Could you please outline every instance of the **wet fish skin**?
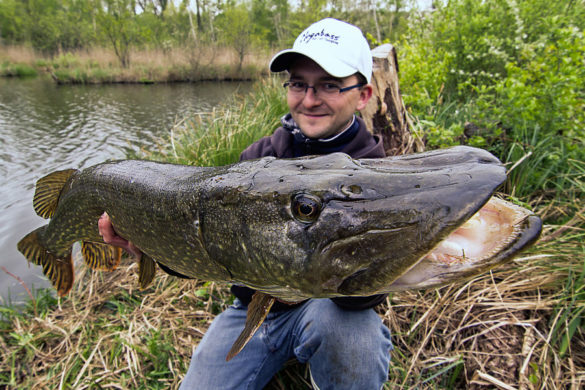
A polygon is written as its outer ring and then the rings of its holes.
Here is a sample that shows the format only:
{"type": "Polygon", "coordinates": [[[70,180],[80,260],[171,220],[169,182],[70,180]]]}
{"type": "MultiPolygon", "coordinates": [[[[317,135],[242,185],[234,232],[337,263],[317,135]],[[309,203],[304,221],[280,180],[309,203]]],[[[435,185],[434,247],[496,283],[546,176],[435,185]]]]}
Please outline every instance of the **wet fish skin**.
{"type": "MultiPolygon", "coordinates": [[[[50,223],[21,240],[18,247],[30,261],[49,269],[53,283],[64,277],[59,272],[68,272],[72,244],[80,240],[99,253],[106,253],[97,229],[97,220],[104,211],[108,213],[118,234],[132,241],[145,255],[169,271],[187,277],[244,284],[284,300],[373,294],[388,291],[393,282],[410,269],[427,253],[484,205],[506,177],[504,168],[497,158],[483,150],[469,147],[457,147],[427,153],[380,159],[354,160],[342,153],[297,159],[264,158],[221,167],[192,167],[147,161],[129,160],[104,163],[79,171],[67,171],[68,176],[49,208],[45,197],[35,202],[45,217],[51,217],[50,223]],[[46,266],[48,253],[67,267],[46,266]]],[[[116,259],[108,262],[97,259],[93,262],[109,270],[116,259]]],[[[60,294],[66,294],[67,287],[57,285],[60,294]]],[[[73,276],[64,278],[69,284],[73,276]]]]}

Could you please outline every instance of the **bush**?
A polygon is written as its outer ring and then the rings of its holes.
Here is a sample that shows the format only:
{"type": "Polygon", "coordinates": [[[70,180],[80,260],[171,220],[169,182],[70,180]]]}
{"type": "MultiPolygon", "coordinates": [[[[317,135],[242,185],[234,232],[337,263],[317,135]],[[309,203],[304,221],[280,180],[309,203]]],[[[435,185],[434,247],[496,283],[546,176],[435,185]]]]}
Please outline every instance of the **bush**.
{"type": "Polygon", "coordinates": [[[585,90],[585,40],[582,33],[576,27],[555,29],[540,42],[525,46],[519,62],[506,64],[507,77],[494,84],[493,94],[483,94],[477,101],[478,111],[485,124],[494,126],[495,120],[499,120],[498,126],[505,130],[505,144],[498,146],[502,151],[502,157],[508,161],[517,161],[529,152],[533,154],[511,176],[512,182],[518,181],[519,176],[524,177],[521,191],[519,186],[511,186],[518,192],[525,194],[548,189],[559,191],[569,187],[576,174],[570,161],[585,161],[585,102],[582,95],[585,90]]]}
{"type": "Polygon", "coordinates": [[[585,4],[581,2],[566,4],[549,4],[542,1],[510,1],[488,0],[479,3],[468,0],[455,0],[437,8],[435,12],[428,12],[412,18],[409,32],[399,46],[401,86],[405,103],[422,128],[423,136],[431,148],[463,143],[485,147],[515,168],[510,174],[506,190],[518,196],[539,193],[560,192],[569,187],[578,192],[583,178],[583,167],[578,163],[585,159],[585,103],[582,95],[585,90],[585,41],[583,36],[585,4]],[[462,130],[467,121],[479,131],[465,135],[462,130]]]}

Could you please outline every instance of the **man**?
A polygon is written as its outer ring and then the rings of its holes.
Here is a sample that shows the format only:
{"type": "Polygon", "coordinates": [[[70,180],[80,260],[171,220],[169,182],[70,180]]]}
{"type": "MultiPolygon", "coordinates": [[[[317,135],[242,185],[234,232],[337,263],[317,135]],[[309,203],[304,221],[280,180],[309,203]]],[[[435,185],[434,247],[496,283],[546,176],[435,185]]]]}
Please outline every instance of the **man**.
{"type": "MultiPolygon", "coordinates": [[[[313,387],[320,389],[366,389],[379,390],[386,381],[391,348],[390,333],[372,308],[385,299],[386,295],[309,300],[290,305],[276,302],[259,330],[240,353],[227,363],[225,359],[231,346],[244,327],[246,312],[255,290],[242,286],[233,285],[231,289],[236,298],[233,305],[215,319],[194,352],[189,368],[180,389],[262,389],[285,362],[293,358],[309,365],[313,387]]],[[[281,119],[282,125],[270,136],[257,141],[242,152],[240,159],[244,160],[270,156],[288,158],[337,152],[344,152],[355,158],[384,157],[384,151],[381,141],[366,130],[364,122],[353,113],[364,108],[372,94],[370,82],[372,70],[372,56],[367,42],[358,28],[344,22],[329,18],[310,25],[296,40],[292,48],[278,53],[269,64],[272,72],[288,71],[289,79],[285,84],[290,112],[281,119]]],[[[139,250],[116,235],[106,217],[98,222],[105,241],[124,247],[132,253],[139,255],[139,250]]]]}

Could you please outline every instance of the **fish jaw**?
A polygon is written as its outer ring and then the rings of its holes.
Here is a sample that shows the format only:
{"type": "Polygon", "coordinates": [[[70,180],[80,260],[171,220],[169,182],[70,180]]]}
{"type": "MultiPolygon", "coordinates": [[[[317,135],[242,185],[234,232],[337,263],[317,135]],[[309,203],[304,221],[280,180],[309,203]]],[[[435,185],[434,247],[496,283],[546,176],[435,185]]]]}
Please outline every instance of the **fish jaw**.
{"type": "Polygon", "coordinates": [[[398,291],[412,289],[423,289],[436,287],[464,280],[485,272],[497,266],[510,261],[521,252],[537,241],[542,229],[542,220],[528,210],[498,198],[493,197],[470,219],[437,245],[431,252],[427,254],[416,264],[388,287],[384,292],[398,291]]]}

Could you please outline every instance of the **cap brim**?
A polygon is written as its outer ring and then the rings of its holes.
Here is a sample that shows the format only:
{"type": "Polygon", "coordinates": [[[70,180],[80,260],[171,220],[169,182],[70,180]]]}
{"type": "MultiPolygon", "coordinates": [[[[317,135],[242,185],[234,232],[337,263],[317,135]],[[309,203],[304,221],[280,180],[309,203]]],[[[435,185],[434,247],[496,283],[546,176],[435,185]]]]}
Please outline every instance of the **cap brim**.
{"type": "Polygon", "coordinates": [[[352,67],[334,60],[325,55],[317,56],[312,53],[312,55],[299,50],[287,49],[276,54],[272,59],[269,65],[270,72],[281,72],[289,69],[293,62],[300,56],[304,56],[312,60],[324,69],[326,72],[335,77],[347,77],[357,72],[357,70],[352,67]]]}
{"type": "Polygon", "coordinates": [[[280,52],[275,55],[272,59],[269,65],[270,71],[275,72],[281,72],[289,69],[291,63],[301,54],[291,49],[287,49],[280,52]]]}

